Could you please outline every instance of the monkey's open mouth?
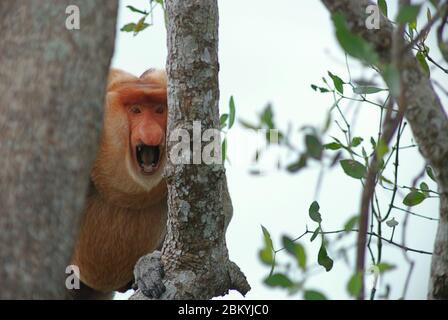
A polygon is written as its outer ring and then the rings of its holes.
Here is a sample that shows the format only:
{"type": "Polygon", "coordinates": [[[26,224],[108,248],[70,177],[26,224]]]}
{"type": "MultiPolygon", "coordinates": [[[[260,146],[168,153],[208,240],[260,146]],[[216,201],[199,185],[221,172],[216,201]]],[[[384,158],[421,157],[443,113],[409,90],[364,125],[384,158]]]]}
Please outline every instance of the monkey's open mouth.
{"type": "Polygon", "coordinates": [[[136,156],[137,162],[143,174],[149,175],[154,173],[158,169],[161,151],[160,150],[160,146],[157,146],[140,144],[136,148],[136,156]]]}

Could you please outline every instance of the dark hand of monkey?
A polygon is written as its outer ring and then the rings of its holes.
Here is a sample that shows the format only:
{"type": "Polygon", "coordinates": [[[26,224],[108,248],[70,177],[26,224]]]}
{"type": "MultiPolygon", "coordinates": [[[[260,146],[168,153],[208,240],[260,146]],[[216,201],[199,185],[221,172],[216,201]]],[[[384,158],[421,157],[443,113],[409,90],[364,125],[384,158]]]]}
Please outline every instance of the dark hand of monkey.
{"type": "Polygon", "coordinates": [[[139,288],[142,292],[142,293],[151,298],[159,298],[166,290],[165,286],[162,281],[164,275],[164,270],[163,265],[161,259],[161,251],[155,251],[151,253],[140,258],[136,264],[134,270],[134,274],[135,282],[133,286],[133,290],[139,288]]]}

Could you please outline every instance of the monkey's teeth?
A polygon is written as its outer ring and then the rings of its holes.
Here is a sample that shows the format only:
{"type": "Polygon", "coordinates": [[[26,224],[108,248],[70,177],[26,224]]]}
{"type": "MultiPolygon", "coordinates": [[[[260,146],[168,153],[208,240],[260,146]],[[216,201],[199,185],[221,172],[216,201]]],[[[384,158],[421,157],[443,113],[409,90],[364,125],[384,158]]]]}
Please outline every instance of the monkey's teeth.
{"type": "Polygon", "coordinates": [[[145,172],[152,172],[156,166],[153,164],[148,165],[142,164],[142,167],[145,172]]]}

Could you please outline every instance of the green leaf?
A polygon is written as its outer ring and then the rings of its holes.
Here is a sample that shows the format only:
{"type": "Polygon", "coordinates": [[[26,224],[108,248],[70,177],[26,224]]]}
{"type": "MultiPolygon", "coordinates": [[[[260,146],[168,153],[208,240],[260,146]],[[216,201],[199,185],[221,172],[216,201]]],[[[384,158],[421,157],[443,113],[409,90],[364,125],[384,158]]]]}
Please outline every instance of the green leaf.
{"type": "Polygon", "coordinates": [[[269,266],[272,266],[273,262],[274,264],[273,254],[272,250],[271,250],[266,247],[260,250],[259,251],[259,257],[262,262],[263,263],[269,266]]]}
{"type": "Polygon", "coordinates": [[[338,138],[331,136],[331,138],[332,138],[338,143],[342,146],[343,144],[342,143],[338,138]]]}
{"type": "Polygon", "coordinates": [[[336,89],[336,90],[342,94],[344,93],[343,85],[344,83],[342,79],[336,75],[335,75],[330,72],[328,72],[328,74],[331,78],[336,89]]]}
{"type": "Polygon", "coordinates": [[[222,141],[221,151],[222,159],[222,163],[224,163],[227,157],[227,138],[224,138],[223,143],[222,141]]]}
{"type": "Polygon", "coordinates": [[[378,163],[378,166],[379,170],[383,170],[385,165],[385,163],[384,159],[380,159],[378,163]]]}
{"type": "Polygon", "coordinates": [[[305,290],[304,295],[304,299],[307,300],[327,300],[326,296],[320,292],[313,290],[305,290]]]}
{"type": "Polygon", "coordinates": [[[371,86],[360,86],[352,89],[355,94],[372,94],[377,93],[383,91],[387,91],[387,89],[380,88],[371,86]]]}
{"type": "Polygon", "coordinates": [[[394,183],[389,179],[382,175],[380,177],[380,181],[383,182],[393,185],[394,183]]]}
{"type": "Polygon", "coordinates": [[[425,182],[421,182],[420,185],[420,189],[422,189],[424,191],[429,191],[429,187],[425,182]]]}
{"type": "Polygon", "coordinates": [[[328,256],[327,251],[324,245],[325,244],[322,244],[319,251],[318,256],[318,264],[324,267],[327,272],[328,272],[332,269],[333,265],[333,260],[328,256]]]}
{"type": "Polygon", "coordinates": [[[313,83],[311,86],[311,87],[314,91],[318,91],[318,89],[321,93],[325,93],[330,92],[328,89],[314,85],[313,83]]]}
{"type": "Polygon", "coordinates": [[[352,34],[347,25],[345,18],[342,14],[338,13],[331,16],[336,30],[336,37],[339,43],[344,50],[350,55],[358,59],[362,60],[368,64],[374,64],[378,63],[379,59],[378,55],[374,49],[373,49],[372,45],[359,36],[352,34]]]}
{"type": "Polygon", "coordinates": [[[326,133],[330,127],[332,122],[332,116],[331,109],[327,114],[326,118],[325,123],[322,130],[323,133],[326,133]]]}
{"type": "Polygon", "coordinates": [[[429,195],[429,187],[425,182],[421,182],[420,184],[420,188],[421,190],[425,195],[427,198],[429,195]]]}
{"type": "Polygon", "coordinates": [[[342,148],[342,145],[339,143],[333,142],[331,143],[326,144],[323,146],[325,149],[332,150],[338,150],[342,148]]]}
{"type": "Polygon", "coordinates": [[[419,61],[420,65],[425,72],[429,77],[430,74],[430,69],[428,63],[427,63],[425,54],[420,51],[418,51],[416,55],[416,59],[419,61]]]}
{"type": "Polygon", "coordinates": [[[378,268],[381,274],[386,272],[389,271],[396,269],[396,266],[388,263],[383,262],[376,265],[378,268]]]}
{"type": "Polygon", "coordinates": [[[360,272],[357,272],[351,277],[347,285],[347,290],[351,297],[356,297],[360,294],[362,287],[362,276],[360,272]]]}
{"type": "Polygon", "coordinates": [[[227,114],[222,114],[220,117],[220,125],[221,129],[225,127],[226,125],[227,120],[229,117],[229,115],[227,114]]]}
{"type": "Polygon", "coordinates": [[[412,23],[416,20],[420,10],[421,6],[419,5],[405,5],[400,8],[400,9],[398,14],[396,18],[397,23],[401,23],[406,24],[412,23]]]}
{"type": "Polygon", "coordinates": [[[320,230],[320,226],[318,226],[313,233],[311,239],[310,237],[310,242],[314,241],[315,239],[319,234],[320,230]]]}
{"type": "Polygon", "coordinates": [[[280,273],[277,273],[267,277],[264,281],[265,284],[271,287],[278,287],[289,288],[293,286],[293,282],[285,275],[280,273]]]}
{"type": "Polygon", "coordinates": [[[386,220],[386,225],[391,228],[393,228],[397,226],[399,224],[398,221],[395,220],[395,218],[393,218],[391,219],[387,221],[386,220]]]}
{"type": "Polygon", "coordinates": [[[362,147],[362,155],[364,159],[366,167],[368,166],[368,156],[366,151],[364,147],[362,147]]]}
{"type": "Polygon", "coordinates": [[[305,136],[305,142],[309,156],[317,160],[320,160],[322,156],[323,148],[322,144],[317,136],[309,134],[305,136]]]}
{"type": "Polygon", "coordinates": [[[296,173],[305,167],[306,167],[308,158],[306,154],[302,154],[297,161],[293,163],[288,165],[286,169],[287,169],[288,172],[292,173],[296,173]]]}
{"type": "Polygon", "coordinates": [[[263,234],[264,245],[263,249],[259,251],[259,256],[262,262],[268,265],[272,265],[274,263],[273,252],[274,250],[272,240],[269,232],[262,224],[261,226],[263,234]]]}
{"type": "Polygon", "coordinates": [[[364,138],[358,137],[354,137],[352,140],[351,145],[352,147],[356,147],[360,145],[362,143],[363,139],[364,138]]]}
{"type": "Polygon", "coordinates": [[[309,210],[309,215],[312,220],[318,223],[321,223],[322,221],[321,216],[319,212],[320,207],[318,203],[318,202],[315,201],[310,205],[309,210]]]}
{"type": "Polygon", "coordinates": [[[430,166],[426,166],[426,172],[427,174],[430,178],[432,180],[436,182],[436,181],[433,170],[432,169],[430,166]]]}
{"type": "Polygon", "coordinates": [[[137,24],[135,33],[138,33],[142,31],[151,25],[147,23],[142,23],[141,25],[137,24]]]}
{"type": "Polygon", "coordinates": [[[405,198],[403,200],[403,204],[407,206],[414,206],[419,204],[425,200],[426,198],[425,194],[421,192],[417,191],[414,190],[407,194],[405,198]]]}
{"type": "Polygon", "coordinates": [[[265,243],[266,245],[269,249],[274,250],[273,247],[273,243],[269,232],[262,224],[261,226],[264,238],[265,243]]]}
{"type": "Polygon", "coordinates": [[[354,229],[354,227],[358,224],[359,218],[359,217],[360,216],[356,215],[354,216],[348,220],[344,226],[344,230],[347,232],[348,232],[354,229]]]}
{"type": "Polygon", "coordinates": [[[271,104],[268,104],[265,108],[260,118],[261,122],[262,123],[266,125],[270,129],[274,129],[275,127],[273,120],[273,113],[271,104]]]}
{"type": "Polygon", "coordinates": [[[376,147],[376,156],[378,160],[379,160],[383,159],[384,155],[385,155],[389,152],[389,148],[387,144],[385,144],[383,139],[381,138],[380,138],[376,147]]]}
{"type": "Polygon", "coordinates": [[[385,0],[378,0],[377,2],[378,6],[383,14],[383,15],[387,17],[388,13],[388,11],[387,4],[385,0]]]}
{"type": "Polygon", "coordinates": [[[136,24],[134,23],[130,23],[125,25],[120,29],[120,31],[127,32],[134,32],[136,24]]]}
{"type": "Polygon", "coordinates": [[[254,125],[247,122],[243,120],[239,120],[239,123],[245,128],[247,129],[258,130],[262,128],[259,126],[254,125]]]}
{"type": "Polygon", "coordinates": [[[145,15],[147,15],[147,12],[136,8],[130,5],[126,6],[126,9],[127,7],[130,11],[138,13],[145,15]]]}
{"type": "Polygon", "coordinates": [[[235,121],[235,118],[236,110],[233,96],[230,97],[229,106],[229,123],[228,128],[231,129],[235,121]]]}
{"type": "Polygon", "coordinates": [[[384,67],[382,74],[384,80],[388,86],[390,92],[394,97],[398,97],[400,93],[400,75],[398,69],[393,65],[389,64],[384,67]]]}
{"type": "Polygon", "coordinates": [[[306,268],[306,254],[305,249],[300,243],[294,242],[288,237],[283,235],[282,239],[283,245],[286,250],[292,255],[295,257],[299,267],[303,270],[307,269],[306,268]]]}
{"type": "Polygon", "coordinates": [[[359,162],[358,161],[349,159],[350,160],[341,160],[340,163],[345,173],[349,176],[356,179],[360,179],[364,177],[365,177],[367,170],[365,166],[359,162]]]}
{"type": "Polygon", "coordinates": [[[142,18],[141,18],[135,26],[134,31],[134,35],[137,34],[147,28],[149,25],[150,24],[146,23],[145,24],[146,16],[142,18]]]}
{"type": "Polygon", "coordinates": [[[374,138],[372,136],[370,139],[370,143],[372,144],[372,147],[375,151],[376,147],[376,142],[374,138]]]}

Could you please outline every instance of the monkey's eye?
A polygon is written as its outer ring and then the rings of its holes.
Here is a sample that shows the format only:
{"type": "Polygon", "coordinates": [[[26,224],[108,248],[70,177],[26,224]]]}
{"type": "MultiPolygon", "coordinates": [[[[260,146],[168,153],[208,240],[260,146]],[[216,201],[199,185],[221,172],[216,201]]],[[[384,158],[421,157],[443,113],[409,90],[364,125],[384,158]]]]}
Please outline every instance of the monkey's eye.
{"type": "Polygon", "coordinates": [[[132,106],[131,106],[129,110],[130,112],[134,114],[138,114],[141,113],[141,110],[140,106],[136,105],[132,106]]]}
{"type": "Polygon", "coordinates": [[[156,105],[155,108],[155,112],[158,114],[162,114],[165,110],[165,106],[161,104],[160,105],[156,105]]]}

